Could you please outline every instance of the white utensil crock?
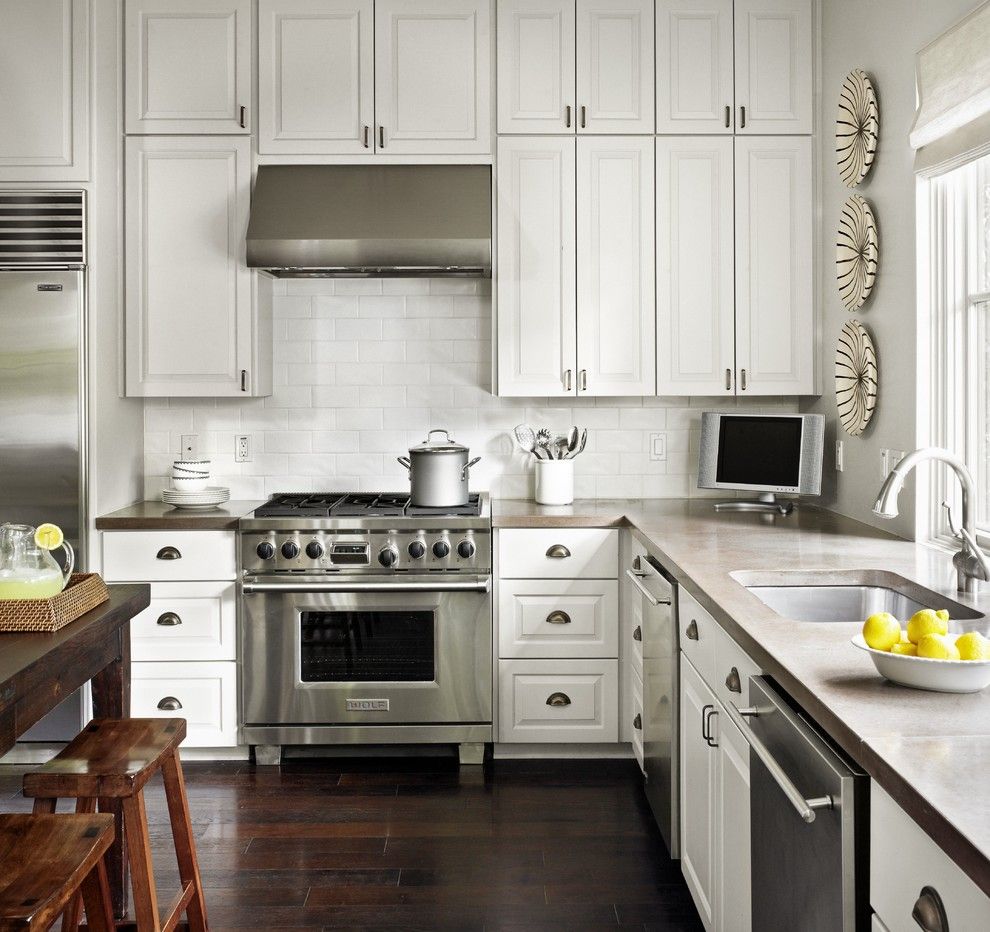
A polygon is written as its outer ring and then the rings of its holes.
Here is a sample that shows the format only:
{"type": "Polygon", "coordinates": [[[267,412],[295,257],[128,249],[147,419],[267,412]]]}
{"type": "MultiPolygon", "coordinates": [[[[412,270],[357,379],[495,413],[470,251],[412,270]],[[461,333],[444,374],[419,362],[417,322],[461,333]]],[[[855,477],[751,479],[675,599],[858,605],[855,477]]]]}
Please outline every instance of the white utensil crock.
{"type": "Polygon", "coordinates": [[[574,499],[574,460],[536,460],[536,486],[535,499],[538,504],[561,505],[571,504],[574,499]]]}

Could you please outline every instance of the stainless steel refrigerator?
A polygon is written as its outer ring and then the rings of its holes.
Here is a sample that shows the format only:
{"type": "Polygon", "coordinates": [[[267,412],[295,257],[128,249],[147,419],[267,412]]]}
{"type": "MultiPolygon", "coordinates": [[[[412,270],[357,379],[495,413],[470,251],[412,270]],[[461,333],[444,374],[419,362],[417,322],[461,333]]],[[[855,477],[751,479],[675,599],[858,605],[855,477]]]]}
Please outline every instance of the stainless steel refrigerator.
{"type": "MultiPolygon", "coordinates": [[[[76,551],[77,561],[84,561],[84,487],[85,393],[83,357],[85,326],[85,191],[31,191],[0,189],[0,521],[36,525],[48,521],[58,524],[76,551]]],[[[80,694],[74,695],[24,736],[27,741],[59,741],[73,737],[81,727],[82,707],[80,694]]]]}

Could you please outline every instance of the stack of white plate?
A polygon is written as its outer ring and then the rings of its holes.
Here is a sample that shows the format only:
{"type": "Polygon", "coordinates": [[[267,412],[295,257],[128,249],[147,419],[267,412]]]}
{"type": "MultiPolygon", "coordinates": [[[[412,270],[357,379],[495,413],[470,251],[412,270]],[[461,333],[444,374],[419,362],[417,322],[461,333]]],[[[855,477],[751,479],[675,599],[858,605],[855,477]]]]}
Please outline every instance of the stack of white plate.
{"type": "Polygon", "coordinates": [[[162,489],[162,501],[177,508],[192,510],[210,510],[230,500],[230,489],[225,487],[214,486],[195,491],[180,491],[173,489],[162,489]]]}

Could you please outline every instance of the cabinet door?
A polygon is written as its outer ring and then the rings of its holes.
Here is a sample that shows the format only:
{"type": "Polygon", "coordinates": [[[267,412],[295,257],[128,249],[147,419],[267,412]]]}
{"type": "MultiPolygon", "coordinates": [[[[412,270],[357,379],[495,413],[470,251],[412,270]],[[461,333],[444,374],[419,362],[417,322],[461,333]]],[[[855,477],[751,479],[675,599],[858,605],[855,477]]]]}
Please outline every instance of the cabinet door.
{"type": "Polygon", "coordinates": [[[499,0],[497,8],[497,97],[499,133],[573,133],[575,124],[575,15],[574,0],[499,0]]]}
{"type": "Polygon", "coordinates": [[[375,7],[375,85],[377,125],[376,146],[385,153],[404,154],[490,153],[491,149],[491,10],[489,0],[377,0],[375,7]]]}
{"type": "Polygon", "coordinates": [[[575,394],[576,328],[575,282],[576,271],[575,188],[575,140],[571,137],[499,137],[497,157],[497,242],[498,276],[497,299],[498,393],[503,396],[562,396],[575,394]]]}
{"type": "Polygon", "coordinates": [[[750,808],[749,773],[749,745],[735,726],[724,713],[717,715],[714,727],[718,748],[716,797],[717,801],[716,819],[717,859],[716,881],[718,890],[716,927],[723,932],[750,932],[752,921],[751,897],[750,808]]]}
{"type": "Polygon", "coordinates": [[[373,152],[372,131],[374,119],[374,0],[259,0],[259,153],[314,154],[369,154],[373,152]]]}
{"type": "Polygon", "coordinates": [[[243,396],[242,383],[250,393],[253,377],[249,364],[252,336],[252,273],[245,267],[243,253],[250,193],[251,140],[227,137],[140,137],[126,140],[126,379],[128,396],[243,396]]]}
{"type": "Polygon", "coordinates": [[[0,75],[0,181],[80,181],[89,178],[89,110],[88,77],[89,0],[0,0],[0,75]]]}
{"type": "Polygon", "coordinates": [[[812,144],[810,138],[736,138],[736,352],[739,394],[762,395],[796,395],[813,393],[815,332],[813,278],[813,219],[812,144]]]}
{"type": "Polygon", "coordinates": [[[129,134],[250,134],[252,0],[125,0],[125,131],[129,134]]]}
{"type": "Polygon", "coordinates": [[[654,87],[654,37],[653,0],[628,0],[620,4],[599,0],[577,0],[577,132],[629,134],[654,132],[655,118],[654,87]]]}
{"type": "Polygon", "coordinates": [[[811,16],[812,0],[735,0],[734,26],[735,52],[736,132],[748,134],[812,134],[812,70],[813,52],[811,16]]]}
{"type": "Polygon", "coordinates": [[[658,137],[657,142],[656,175],[657,183],[657,351],[658,395],[712,396],[733,394],[735,324],[734,271],[733,139],[702,137],[658,137]]]}
{"type": "Polygon", "coordinates": [[[656,0],[656,55],[657,133],[707,133],[731,134],[733,130],[734,107],[733,78],[733,0],[656,0]]]}
{"type": "Polygon", "coordinates": [[[716,785],[716,753],[703,736],[703,726],[716,704],[715,697],[693,667],[682,655],[680,661],[680,720],[681,850],[682,871],[705,928],[710,931],[714,928],[716,871],[714,838],[716,785]]]}
{"type": "Polygon", "coordinates": [[[656,330],[654,268],[654,139],[635,137],[592,137],[578,139],[577,205],[578,301],[578,394],[605,396],[639,396],[655,394],[655,344],[656,330]]]}

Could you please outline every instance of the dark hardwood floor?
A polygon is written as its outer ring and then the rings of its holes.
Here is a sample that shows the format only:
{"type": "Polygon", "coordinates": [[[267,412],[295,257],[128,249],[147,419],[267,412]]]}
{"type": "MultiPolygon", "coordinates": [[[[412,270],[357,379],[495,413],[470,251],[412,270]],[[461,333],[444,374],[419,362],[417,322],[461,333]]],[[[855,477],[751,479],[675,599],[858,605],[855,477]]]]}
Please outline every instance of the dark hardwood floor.
{"type": "MultiPolygon", "coordinates": [[[[641,791],[639,773],[632,762],[495,762],[494,767],[458,769],[452,759],[385,759],[300,761],[265,769],[244,763],[184,765],[212,930],[263,929],[520,930],[583,930],[621,927],[673,932],[702,930],[677,862],[670,861],[641,791]]],[[[177,881],[162,790],[157,784],[149,790],[148,807],[162,902],[170,896],[177,881]]],[[[19,794],[20,774],[7,768],[0,775],[0,810],[25,811],[31,807],[19,794]]]]}

